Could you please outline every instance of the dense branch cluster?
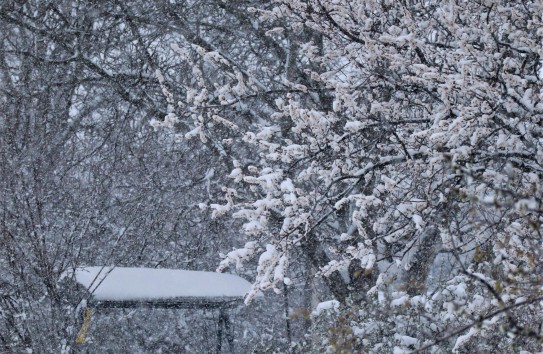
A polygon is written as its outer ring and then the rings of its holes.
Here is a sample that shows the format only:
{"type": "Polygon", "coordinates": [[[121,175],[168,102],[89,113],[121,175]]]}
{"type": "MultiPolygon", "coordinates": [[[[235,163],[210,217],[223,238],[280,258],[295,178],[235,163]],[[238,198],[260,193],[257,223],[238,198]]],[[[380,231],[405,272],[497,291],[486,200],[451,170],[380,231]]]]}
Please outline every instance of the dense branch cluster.
{"type": "MultiPolygon", "coordinates": [[[[231,60],[229,53],[185,46],[182,53],[195,72],[215,68],[218,76],[212,80],[198,80],[186,87],[187,100],[179,104],[182,112],[191,111],[194,129],[184,135],[236,146],[247,146],[258,154],[250,156],[233,149],[226,153],[232,166],[231,181],[225,189],[225,203],[209,205],[215,217],[227,214],[245,221],[243,228],[249,239],[267,246],[260,258],[254,289],[247,302],[260,290],[283,288],[291,255],[305,254],[339,301],[360,306],[359,345],[370,352],[396,348],[396,353],[430,344],[437,335],[457,350],[477,342],[482,347],[505,348],[534,342],[494,336],[490,328],[499,327],[512,334],[540,338],[539,330],[524,328],[525,323],[539,323],[541,256],[541,186],[543,155],[541,44],[541,3],[534,1],[403,1],[278,1],[266,8],[247,8],[255,15],[253,35],[265,29],[266,40],[255,44],[246,36],[248,48],[265,45],[267,50],[231,60]],[[466,335],[446,337],[449,330],[468,324],[484,325],[480,330],[473,327],[466,335]],[[377,312],[390,305],[397,315],[378,322],[377,312]],[[400,336],[387,341],[376,330],[382,325],[400,336]],[[423,315],[426,319],[413,328],[413,318],[423,315]],[[268,58],[284,58],[279,66],[268,58]],[[497,315],[484,317],[503,308],[497,315]]],[[[221,264],[220,270],[255,252],[254,241],[243,249],[231,252],[221,264]]]]}

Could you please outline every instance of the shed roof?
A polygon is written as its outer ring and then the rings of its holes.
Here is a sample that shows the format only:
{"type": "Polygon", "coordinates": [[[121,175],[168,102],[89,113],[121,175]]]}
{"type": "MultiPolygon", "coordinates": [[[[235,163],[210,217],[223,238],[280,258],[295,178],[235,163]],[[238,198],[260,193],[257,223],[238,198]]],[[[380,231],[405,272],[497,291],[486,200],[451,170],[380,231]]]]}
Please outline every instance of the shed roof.
{"type": "Polygon", "coordinates": [[[200,271],[192,271],[172,269],[109,267],[76,267],[74,274],[75,280],[86,288],[92,295],[90,300],[95,307],[133,307],[140,306],[170,308],[218,307],[241,302],[251,287],[250,283],[237,275],[200,271]]]}

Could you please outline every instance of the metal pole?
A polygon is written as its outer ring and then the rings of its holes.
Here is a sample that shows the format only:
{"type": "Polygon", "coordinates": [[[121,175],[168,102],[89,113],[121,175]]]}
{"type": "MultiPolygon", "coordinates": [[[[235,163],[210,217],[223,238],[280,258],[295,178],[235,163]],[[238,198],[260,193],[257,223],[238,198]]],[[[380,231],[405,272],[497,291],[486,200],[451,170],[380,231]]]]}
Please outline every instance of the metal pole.
{"type": "Polygon", "coordinates": [[[223,309],[220,309],[219,317],[218,321],[217,336],[217,340],[216,353],[219,354],[221,353],[222,348],[222,344],[223,316],[223,309]]]}
{"type": "Polygon", "coordinates": [[[234,344],[233,327],[230,321],[228,313],[227,314],[225,310],[220,310],[223,311],[223,316],[225,329],[230,351],[233,354],[234,354],[234,344]]]}

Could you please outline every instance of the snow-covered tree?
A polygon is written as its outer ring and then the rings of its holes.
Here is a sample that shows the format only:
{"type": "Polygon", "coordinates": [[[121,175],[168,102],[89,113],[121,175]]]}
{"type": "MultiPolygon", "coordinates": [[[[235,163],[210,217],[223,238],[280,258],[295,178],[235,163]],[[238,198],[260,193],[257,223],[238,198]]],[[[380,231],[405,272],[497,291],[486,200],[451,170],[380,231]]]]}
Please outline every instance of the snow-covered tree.
{"type": "Polygon", "coordinates": [[[246,299],[249,303],[258,291],[302,284],[294,278],[301,254],[346,310],[360,309],[348,322],[354,341],[353,347],[369,352],[401,352],[422,348],[433,348],[434,352],[531,350],[539,347],[540,334],[542,193],[543,162],[542,17],[543,4],[538,1],[409,1],[277,0],[263,6],[258,2],[225,2],[220,7],[239,28],[230,34],[218,26],[202,27],[199,34],[187,33],[171,46],[193,74],[190,80],[176,83],[185,96],[176,96],[166,85],[162,73],[158,72],[169,104],[168,115],[155,126],[175,126],[179,121],[190,128],[179,133],[179,139],[198,139],[212,145],[230,167],[223,200],[207,204],[214,217],[226,216],[242,220],[248,244],[227,254],[218,269],[236,266],[253,257],[260,258],[253,290],[246,299]]]}

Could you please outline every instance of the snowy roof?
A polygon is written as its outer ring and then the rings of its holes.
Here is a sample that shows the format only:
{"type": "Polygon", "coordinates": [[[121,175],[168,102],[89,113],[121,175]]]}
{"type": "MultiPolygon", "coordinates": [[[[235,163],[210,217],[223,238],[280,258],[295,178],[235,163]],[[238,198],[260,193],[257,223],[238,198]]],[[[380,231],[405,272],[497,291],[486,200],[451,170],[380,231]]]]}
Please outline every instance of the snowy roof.
{"type": "Polygon", "coordinates": [[[75,280],[86,288],[92,294],[91,301],[96,305],[103,307],[131,307],[138,306],[161,307],[218,307],[225,304],[241,302],[251,287],[250,283],[237,275],[200,271],[191,271],[171,269],[109,267],[82,267],[75,269],[74,276],[75,280]]]}

